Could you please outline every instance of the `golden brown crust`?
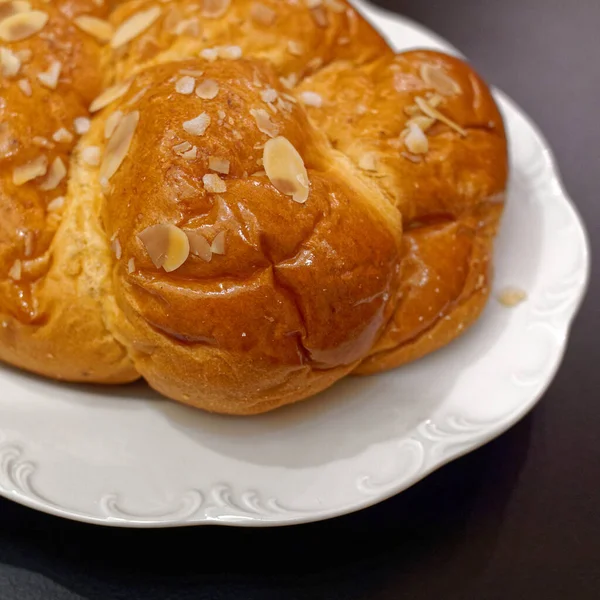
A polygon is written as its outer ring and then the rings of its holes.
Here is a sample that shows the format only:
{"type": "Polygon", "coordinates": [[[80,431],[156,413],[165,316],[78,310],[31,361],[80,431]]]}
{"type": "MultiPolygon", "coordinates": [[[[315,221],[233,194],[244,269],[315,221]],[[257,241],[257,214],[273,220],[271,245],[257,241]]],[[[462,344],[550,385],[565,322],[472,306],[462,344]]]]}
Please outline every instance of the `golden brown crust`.
{"type": "Polygon", "coordinates": [[[33,56],[17,75],[0,78],[0,280],[0,359],[47,376],[76,381],[123,382],[142,376],[160,392],[176,400],[217,412],[252,415],[311,396],[350,372],[373,373],[412,360],[447,343],[477,318],[488,297],[492,243],[501,213],[507,173],[506,144],[501,117],[485,84],[462,61],[433,52],[412,52],[395,56],[384,41],[346,2],[223,1],[111,2],[104,9],[91,0],[31,4],[50,15],[42,33],[5,46],[12,52],[28,48],[33,56]],[[262,163],[266,143],[281,136],[298,152],[309,182],[308,198],[292,197],[262,163]],[[160,223],[201,238],[203,245],[168,273],[149,250],[143,235],[160,223]],[[49,168],[59,157],[67,172],[50,186],[51,170],[30,181],[14,183],[15,167],[35,163],[42,155],[49,168]],[[114,37],[108,42],[74,24],[80,14],[109,19],[114,37]],[[88,108],[104,86],[121,85],[106,108],[90,115],[88,108]],[[91,130],[79,140],[73,119],[92,116],[91,130]],[[62,64],[54,89],[42,75],[54,61],[62,64]],[[424,125],[421,102],[438,108],[443,115],[424,125]],[[427,134],[407,139],[414,115],[427,134]],[[125,140],[115,169],[107,169],[119,139],[125,140]],[[432,87],[431,76],[445,77],[432,87]]]}

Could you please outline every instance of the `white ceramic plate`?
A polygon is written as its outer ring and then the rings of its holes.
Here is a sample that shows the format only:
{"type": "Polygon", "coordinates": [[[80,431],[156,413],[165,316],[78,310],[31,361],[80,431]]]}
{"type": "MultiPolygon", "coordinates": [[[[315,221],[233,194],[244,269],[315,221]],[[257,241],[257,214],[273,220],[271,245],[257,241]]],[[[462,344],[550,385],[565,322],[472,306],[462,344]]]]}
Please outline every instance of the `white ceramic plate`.
{"type": "MultiPolygon", "coordinates": [[[[347,378],[317,399],[259,417],[239,419],[208,415],[160,399],[143,384],[113,389],[60,385],[0,366],[0,494],[28,506],[69,518],[108,525],[150,527],[208,523],[255,526],[309,522],[358,510],[404,490],[440,466],[499,435],[531,409],[549,384],[564,353],[569,326],[586,288],[589,256],[584,229],[561,185],[547,144],[524,114],[501,93],[497,93],[509,130],[512,164],[512,177],[508,206],[496,249],[496,289],[514,285],[527,291],[528,301],[511,310],[492,300],[478,323],[464,337],[425,359],[387,374],[368,378],[347,378]]],[[[456,52],[433,35],[406,20],[359,5],[399,50],[420,45],[456,52]]]]}

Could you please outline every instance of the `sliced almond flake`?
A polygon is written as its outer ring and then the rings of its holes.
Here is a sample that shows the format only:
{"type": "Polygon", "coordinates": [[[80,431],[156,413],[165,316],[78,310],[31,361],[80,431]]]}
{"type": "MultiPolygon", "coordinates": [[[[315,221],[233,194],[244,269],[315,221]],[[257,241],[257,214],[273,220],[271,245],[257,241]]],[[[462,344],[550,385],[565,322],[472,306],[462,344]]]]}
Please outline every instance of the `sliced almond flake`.
{"type": "Polygon", "coordinates": [[[183,123],[183,129],[188,133],[192,135],[198,136],[202,136],[210,125],[211,119],[209,115],[205,111],[197,117],[183,123]]]}
{"type": "Polygon", "coordinates": [[[74,119],[74,127],[75,131],[78,135],[82,135],[88,132],[91,126],[91,120],[86,117],[78,117],[74,119]]]}
{"type": "Polygon", "coordinates": [[[25,96],[30,97],[32,96],[32,89],[30,81],[28,79],[24,78],[25,79],[22,79],[17,82],[20,89],[25,95],[25,96]]]}
{"type": "Polygon", "coordinates": [[[204,71],[200,70],[180,69],[179,73],[184,76],[198,77],[202,77],[204,75],[204,71]]]}
{"type": "Polygon", "coordinates": [[[50,212],[55,212],[60,210],[63,208],[65,201],[65,197],[63,196],[59,196],[50,201],[47,206],[47,211],[50,212]]]}
{"type": "Polygon", "coordinates": [[[408,127],[413,124],[417,126],[424,132],[431,128],[436,122],[433,118],[421,115],[410,118],[406,123],[407,128],[408,127]]]}
{"type": "Polygon", "coordinates": [[[72,142],[74,138],[73,134],[63,127],[59,129],[53,134],[52,138],[55,142],[60,143],[68,143],[72,142]]]}
{"type": "Polygon", "coordinates": [[[309,190],[308,174],[302,158],[296,149],[287,138],[281,136],[267,141],[264,148],[263,159],[266,174],[273,186],[283,194],[290,196],[296,203],[304,203],[308,200],[309,190]]]}
{"type": "Polygon", "coordinates": [[[283,86],[288,89],[293,89],[297,83],[298,82],[298,78],[297,74],[293,73],[292,73],[287,76],[288,77],[283,77],[283,76],[279,78],[283,86]]]}
{"type": "Polygon", "coordinates": [[[303,91],[300,95],[301,100],[305,105],[318,108],[322,106],[323,102],[322,97],[318,93],[310,91],[303,91]]]}
{"type": "Polygon", "coordinates": [[[21,69],[22,63],[18,55],[8,48],[0,47],[0,66],[1,68],[0,73],[5,77],[12,77],[17,75],[21,69]]]}
{"type": "Polygon", "coordinates": [[[86,146],[82,151],[82,158],[85,163],[90,166],[99,166],[101,159],[101,151],[100,147],[96,146],[86,146]]]}
{"type": "Polygon", "coordinates": [[[419,72],[421,78],[427,86],[432,88],[444,96],[449,96],[457,94],[461,92],[460,85],[445,72],[444,69],[439,66],[426,63],[422,63],[419,72]]]}
{"type": "Polygon", "coordinates": [[[433,108],[437,108],[444,101],[444,97],[441,95],[436,93],[434,94],[427,94],[426,98],[429,105],[433,107],[433,108]]]}
{"type": "Polygon", "coordinates": [[[311,13],[314,20],[317,25],[322,28],[326,28],[329,24],[329,20],[327,14],[325,10],[322,6],[317,6],[311,9],[311,13]]]}
{"type": "Polygon", "coordinates": [[[176,35],[185,35],[193,37],[199,37],[201,30],[200,24],[197,18],[193,17],[188,19],[183,19],[176,24],[172,32],[176,35]]]}
{"type": "Polygon", "coordinates": [[[185,232],[188,238],[190,247],[190,251],[193,255],[197,256],[206,262],[210,262],[212,258],[212,253],[210,244],[200,232],[192,230],[186,230],[185,232]]]}
{"type": "Polygon", "coordinates": [[[219,173],[225,174],[229,174],[230,170],[230,161],[221,157],[209,156],[209,169],[219,173]]]}
{"type": "Polygon", "coordinates": [[[73,19],[73,21],[78,28],[84,32],[96,38],[100,42],[104,44],[108,43],[113,38],[113,28],[110,23],[102,19],[87,15],[81,15],[73,19]]]}
{"type": "Polygon", "coordinates": [[[259,177],[266,176],[266,171],[264,170],[260,170],[250,174],[250,176],[255,177],[259,177]]]}
{"type": "Polygon", "coordinates": [[[255,21],[263,25],[267,26],[271,26],[275,22],[277,15],[276,11],[271,8],[260,2],[254,2],[251,7],[250,12],[251,18],[255,21]]]}
{"type": "Polygon", "coordinates": [[[145,86],[142,88],[127,101],[125,105],[128,107],[130,107],[134,105],[141,100],[149,88],[149,86],[145,86]]]}
{"type": "Polygon", "coordinates": [[[0,21],[5,19],[15,14],[23,12],[27,12],[31,10],[31,5],[29,1],[15,0],[10,1],[2,0],[0,2],[0,21]]]}
{"type": "Polygon", "coordinates": [[[10,278],[14,281],[20,281],[22,276],[22,263],[20,259],[16,259],[8,273],[10,278]]]}
{"type": "Polygon", "coordinates": [[[13,170],[13,178],[12,178],[14,185],[20,186],[32,180],[45,175],[48,168],[48,160],[46,156],[40,155],[39,157],[23,165],[15,167],[13,170]]]}
{"type": "Polygon", "coordinates": [[[116,128],[120,122],[123,117],[123,112],[119,110],[115,111],[106,119],[104,129],[104,135],[105,139],[109,139],[113,134],[116,128]]]}
{"type": "Polygon", "coordinates": [[[225,15],[231,4],[231,0],[203,0],[202,7],[202,16],[209,18],[219,18],[225,15]]]}
{"type": "Polygon", "coordinates": [[[508,308],[513,308],[515,307],[527,299],[527,295],[526,292],[520,289],[512,287],[508,287],[501,291],[498,297],[499,302],[504,306],[508,308]]]}
{"type": "Polygon", "coordinates": [[[414,104],[407,106],[403,109],[406,115],[410,117],[414,117],[415,116],[420,115],[421,112],[418,106],[414,104]]]}
{"type": "Polygon", "coordinates": [[[467,134],[466,130],[461,127],[429,104],[421,97],[416,97],[415,102],[421,111],[428,116],[444,123],[449,127],[465,138],[467,134]]]}
{"type": "Polygon", "coordinates": [[[128,152],[139,121],[140,113],[136,110],[123,117],[108,143],[105,151],[99,174],[100,180],[106,183],[117,171],[126,157],[128,152]]]}
{"type": "Polygon", "coordinates": [[[192,148],[192,144],[188,141],[184,141],[174,146],[173,145],[173,149],[176,153],[180,154],[186,152],[192,148]]]}
{"type": "Polygon", "coordinates": [[[28,48],[24,48],[19,50],[15,51],[15,54],[19,59],[22,63],[26,63],[30,61],[33,55],[33,51],[28,48]]]}
{"type": "Polygon", "coordinates": [[[187,236],[183,230],[176,226],[171,224],[158,224],[145,229],[137,236],[143,244],[149,256],[156,268],[163,268],[166,272],[170,272],[174,271],[183,265],[189,256],[190,250],[190,244],[187,236]]]}
{"type": "Polygon", "coordinates": [[[201,57],[210,62],[216,61],[219,56],[219,53],[217,48],[206,48],[201,51],[200,54],[201,57]]]}
{"type": "Polygon", "coordinates": [[[114,253],[117,260],[120,260],[122,256],[122,247],[119,239],[115,238],[111,243],[111,247],[114,253]]]}
{"type": "Polygon", "coordinates": [[[128,262],[128,274],[131,274],[135,272],[136,268],[135,264],[135,260],[134,258],[130,258],[128,262]]]}
{"type": "Polygon", "coordinates": [[[211,193],[222,193],[226,192],[227,188],[226,183],[216,174],[211,174],[203,175],[203,182],[205,190],[211,193]]]}
{"type": "Polygon", "coordinates": [[[221,255],[225,255],[225,243],[226,233],[227,232],[223,231],[218,233],[211,244],[210,249],[213,254],[221,255]]]}
{"type": "Polygon", "coordinates": [[[236,60],[242,57],[242,52],[241,47],[234,45],[224,46],[219,47],[219,57],[225,59],[236,60]]]}
{"type": "Polygon", "coordinates": [[[161,14],[161,8],[158,6],[153,6],[150,8],[136,13],[123,22],[117,29],[112,37],[110,45],[115,49],[120,47],[128,43],[140,35],[154,24],[161,14]]]}
{"type": "Polygon", "coordinates": [[[110,87],[104,90],[99,96],[94,99],[89,108],[90,112],[94,113],[104,108],[113,102],[125,95],[131,86],[131,81],[126,81],[110,87]]]}
{"type": "Polygon", "coordinates": [[[27,231],[24,236],[24,253],[25,257],[30,258],[33,254],[35,238],[35,235],[33,231],[27,231]]]}
{"type": "Polygon", "coordinates": [[[366,171],[377,171],[377,156],[375,152],[367,152],[361,156],[358,163],[359,168],[366,171]]]}
{"type": "Polygon", "coordinates": [[[263,109],[251,109],[250,112],[254,118],[258,128],[261,132],[267,135],[272,138],[274,138],[278,135],[279,131],[279,127],[271,121],[270,115],[263,109]]]}
{"type": "Polygon", "coordinates": [[[12,15],[0,21],[0,40],[8,43],[21,41],[35,35],[43,29],[49,20],[48,14],[42,11],[34,10],[35,11],[21,12],[12,15]]]}
{"type": "Polygon", "coordinates": [[[338,13],[339,14],[343,13],[347,8],[347,7],[344,3],[339,0],[325,0],[325,4],[334,12],[338,13]]]}
{"type": "Polygon", "coordinates": [[[429,148],[429,143],[427,138],[423,131],[415,124],[413,123],[408,126],[408,132],[404,139],[404,143],[409,152],[416,154],[424,154],[428,152],[429,148]]]}
{"type": "Polygon", "coordinates": [[[302,55],[304,51],[304,47],[303,46],[300,42],[293,40],[289,40],[287,43],[287,48],[288,52],[294,56],[300,56],[302,55]]]}
{"type": "Polygon", "coordinates": [[[196,146],[193,146],[193,147],[186,151],[181,154],[182,158],[186,160],[192,160],[196,158],[197,156],[197,150],[196,146]]]}
{"type": "Polygon", "coordinates": [[[261,91],[260,95],[262,100],[267,103],[271,103],[277,100],[278,96],[278,95],[277,91],[272,88],[269,87],[264,90],[261,91]]]}
{"type": "Polygon", "coordinates": [[[47,139],[41,136],[34,136],[32,139],[32,143],[37,146],[44,148],[50,149],[54,148],[55,145],[47,139]]]}
{"type": "Polygon", "coordinates": [[[214,99],[218,95],[219,91],[219,85],[215,80],[211,79],[205,79],[198,84],[196,88],[196,95],[201,98],[207,100],[214,99]]]}
{"type": "Polygon", "coordinates": [[[62,70],[62,64],[58,61],[53,61],[50,65],[47,71],[38,73],[37,78],[41,84],[48,88],[53,90],[57,87],[59,78],[62,70]]]}
{"type": "Polygon", "coordinates": [[[65,177],[67,173],[67,169],[63,161],[60,157],[56,157],[49,169],[45,181],[38,187],[43,191],[50,191],[57,188],[65,177]]]}
{"type": "Polygon", "coordinates": [[[175,87],[177,93],[185,95],[190,95],[194,90],[196,83],[195,77],[188,76],[184,76],[177,80],[175,87]]]}

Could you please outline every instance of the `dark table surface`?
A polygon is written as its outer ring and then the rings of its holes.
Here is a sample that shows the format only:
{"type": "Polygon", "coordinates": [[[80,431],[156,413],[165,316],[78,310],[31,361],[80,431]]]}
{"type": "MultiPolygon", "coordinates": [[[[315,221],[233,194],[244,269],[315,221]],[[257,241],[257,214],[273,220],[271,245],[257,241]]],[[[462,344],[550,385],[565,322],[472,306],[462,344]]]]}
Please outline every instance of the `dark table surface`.
{"type": "MultiPolygon", "coordinates": [[[[600,596],[600,367],[597,337],[600,333],[600,274],[595,263],[589,293],[576,322],[563,367],[538,407],[505,435],[481,449],[449,465],[406,492],[371,509],[321,524],[273,530],[245,530],[206,528],[156,531],[111,530],[61,520],[0,500],[0,600],[62,600],[313,599],[342,600],[425,599],[598,600],[600,596]]],[[[586,221],[594,251],[600,249],[600,0],[379,0],[381,4],[416,19],[446,37],[469,57],[484,76],[512,96],[539,124],[555,150],[568,189],[586,221]]]]}

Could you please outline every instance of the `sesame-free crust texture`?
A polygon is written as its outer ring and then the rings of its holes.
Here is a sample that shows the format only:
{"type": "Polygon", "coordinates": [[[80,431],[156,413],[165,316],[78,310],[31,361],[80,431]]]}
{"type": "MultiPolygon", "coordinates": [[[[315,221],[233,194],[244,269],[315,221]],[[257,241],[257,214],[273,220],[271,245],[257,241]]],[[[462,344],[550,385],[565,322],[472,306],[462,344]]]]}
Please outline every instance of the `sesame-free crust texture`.
{"type": "Polygon", "coordinates": [[[371,374],[406,363],[447,344],[478,318],[489,296],[492,246],[502,210],[507,177],[507,149],[502,119],[487,87],[465,62],[433,51],[413,51],[397,55],[346,1],[197,0],[97,2],[93,0],[0,1],[0,360],[57,380],[111,384],[143,379],[166,397],[214,412],[243,415],[260,413],[312,396],[350,373],[371,374]]]}

